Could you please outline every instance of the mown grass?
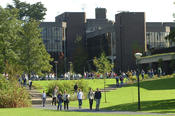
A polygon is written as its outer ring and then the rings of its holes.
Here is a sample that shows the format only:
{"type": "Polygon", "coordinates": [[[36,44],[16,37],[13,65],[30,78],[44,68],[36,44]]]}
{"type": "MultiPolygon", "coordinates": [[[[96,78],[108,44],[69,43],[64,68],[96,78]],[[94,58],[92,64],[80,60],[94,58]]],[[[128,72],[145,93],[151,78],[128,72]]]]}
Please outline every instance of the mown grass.
{"type": "MultiPolygon", "coordinates": [[[[111,114],[103,113],[105,114],[101,113],[96,113],[80,112],[68,112],[52,110],[37,109],[31,108],[15,108],[7,109],[3,108],[5,109],[0,109],[0,115],[3,116],[129,116],[131,115],[121,114],[111,114]]],[[[148,115],[141,115],[144,116],[156,116],[154,115],[150,115],[146,114],[148,115]]],[[[131,116],[140,116],[138,115],[134,115],[134,114],[131,116]]]]}
{"type": "MultiPolygon", "coordinates": [[[[140,91],[141,97],[141,111],[148,112],[167,113],[175,113],[175,79],[174,77],[172,78],[167,78],[150,80],[141,82],[141,87],[140,91]]],[[[108,92],[107,93],[107,103],[104,103],[104,92],[102,95],[101,103],[100,107],[103,109],[106,109],[118,111],[137,111],[137,106],[138,92],[137,83],[133,84],[131,84],[121,88],[116,88],[118,89],[108,92]]],[[[103,88],[103,80],[87,80],[88,83],[90,83],[92,88],[103,88]]],[[[106,80],[108,86],[115,84],[115,79],[108,79],[110,80],[106,80]]],[[[70,106],[78,107],[78,102],[76,101],[71,101],[70,104],[70,106]]],[[[88,108],[89,106],[88,100],[83,100],[83,107],[84,107],[88,108]]],[[[94,109],[95,107],[95,101],[94,103],[94,109]]]]}
{"type": "MultiPolygon", "coordinates": [[[[140,91],[141,99],[141,111],[151,112],[164,113],[175,113],[175,78],[171,78],[167,79],[163,79],[153,80],[141,82],[141,87],[140,91]]],[[[106,109],[118,111],[137,111],[138,90],[137,85],[137,84],[132,84],[134,85],[129,85],[110,92],[107,92],[107,103],[104,103],[104,93],[103,93],[101,101],[101,108],[106,109]]],[[[88,100],[84,100],[83,103],[83,107],[89,107],[88,100]]],[[[78,106],[78,103],[74,101],[74,102],[69,103],[73,106],[78,106]]],[[[95,103],[94,106],[95,108],[95,103]]]]}

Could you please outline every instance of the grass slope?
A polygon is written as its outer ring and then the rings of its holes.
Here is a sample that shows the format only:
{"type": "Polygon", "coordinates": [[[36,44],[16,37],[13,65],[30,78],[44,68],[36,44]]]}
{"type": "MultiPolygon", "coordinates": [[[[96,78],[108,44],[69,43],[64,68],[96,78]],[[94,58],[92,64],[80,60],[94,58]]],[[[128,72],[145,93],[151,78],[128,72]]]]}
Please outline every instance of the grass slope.
{"type": "MultiPolygon", "coordinates": [[[[166,113],[175,113],[175,78],[167,78],[165,79],[160,79],[145,81],[141,82],[141,87],[140,91],[141,95],[141,110],[145,112],[149,112],[166,113]]],[[[137,84],[131,84],[133,85],[128,85],[124,87],[116,89],[116,90],[109,92],[107,92],[107,103],[104,103],[104,94],[102,94],[101,107],[101,108],[106,109],[114,110],[119,111],[137,111],[137,101],[138,95],[137,97],[138,91],[137,84]]],[[[90,83],[90,86],[95,89],[96,88],[103,88],[103,85],[104,83],[102,79],[98,80],[87,80],[88,83],[90,83]]],[[[115,79],[107,79],[106,81],[108,86],[115,84],[115,79]]],[[[70,106],[78,107],[78,102],[76,101],[71,101],[70,104],[70,106]]],[[[83,107],[84,107],[88,108],[89,106],[88,100],[83,100],[83,107]]],[[[46,88],[45,84],[52,81],[44,82],[46,81],[36,81],[38,82],[34,82],[45,86],[46,88]]],[[[93,106],[95,107],[95,101],[93,106]]]]}
{"type": "MultiPolygon", "coordinates": [[[[140,88],[141,96],[141,110],[144,111],[148,112],[167,113],[175,113],[175,78],[171,78],[167,79],[160,79],[156,80],[148,81],[141,82],[141,90],[140,88]]],[[[137,84],[132,84],[134,85],[129,85],[118,89],[107,93],[107,103],[104,103],[104,93],[102,96],[101,108],[106,109],[121,111],[137,111],[137,97],[138,99],[137,93],[138,95],[137,90],[138,92],[137,84]]],[[[88,100],[84,100],[83,103],[83,107],[89,107],[88,100]]],[[[77,103],[78,102],[71,102],[71,105],[74,106],[78,106],[77,103]]]]}

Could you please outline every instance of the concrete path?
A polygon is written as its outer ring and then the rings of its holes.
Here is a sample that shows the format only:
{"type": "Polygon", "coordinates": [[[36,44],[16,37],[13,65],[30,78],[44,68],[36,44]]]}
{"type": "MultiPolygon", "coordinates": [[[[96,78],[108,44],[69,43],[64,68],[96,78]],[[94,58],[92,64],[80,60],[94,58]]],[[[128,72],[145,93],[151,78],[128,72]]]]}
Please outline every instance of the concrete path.
{"type": "MultiPolygon", "coordinates": [[[[156,115],[154,116],[160,115],[167,116],[165,115],[170,115],[175,116],[175,114],[171,114],[161,113],[151,113],[141,112],[137,112],[123,111],[117,111],[103,110],[98,111],[92,110],[92,111],[88,109],[85,108],[79,109],[75,107],[70,107],[68,111],[79,112],[84,112],[93,113],[97,113],[112,114],[120,114],[135,115],[156,115]]],[[[57,110],[57,106],[54,106],[46,104],[46,106],[44,107],[42,107],[42,103],[41,105],[32,105],[33,108],[45,109],[52,110],[57,110]]]]}
{"type": "MultiPolygon", "coordinates": [[[[41,104],[42,102],[42,93],[37,90],[33,88],[32,88],[30,91],[28,87],[26,87],[27,91],[29,92],[30,98],[32,102],[32,106],[33,105],[41,104]]],[[[52,100],[52,98],[48,96],[47,95],[47,99],[46,104],[51,104],[52,100]]]]}

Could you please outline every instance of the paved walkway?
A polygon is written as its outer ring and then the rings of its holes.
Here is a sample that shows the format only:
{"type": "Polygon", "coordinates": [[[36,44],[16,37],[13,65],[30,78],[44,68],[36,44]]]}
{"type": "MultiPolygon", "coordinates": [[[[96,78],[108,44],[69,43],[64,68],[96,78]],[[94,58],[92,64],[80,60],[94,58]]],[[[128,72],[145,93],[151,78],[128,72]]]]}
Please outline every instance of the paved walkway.
{"type": "MultiPolygon", "coordinates": [[[[107,114],[105,113],[110,114],[120,114],[135,115],[156,115],[154,116],[159,115],[163,115],[163,116],[167,115],[171,115],[175,116],[175,114],[171,114],[161,113],[151,113],[141,112],[137,112],[123,111],[117,111],[103,110],[98,111],[92,110],[92,111],[88,109],[84,108],[83,109],[79,109],[75,107],[71,107],[70,106],[69,111],[80,112],[96,113],[103,113],[107,114]]],[[[57,106],[48,105],[47,103],[46,107],[42,107],[42,105],[32,105],[32,107],[42,109],[57,110],[57,106]]]]}

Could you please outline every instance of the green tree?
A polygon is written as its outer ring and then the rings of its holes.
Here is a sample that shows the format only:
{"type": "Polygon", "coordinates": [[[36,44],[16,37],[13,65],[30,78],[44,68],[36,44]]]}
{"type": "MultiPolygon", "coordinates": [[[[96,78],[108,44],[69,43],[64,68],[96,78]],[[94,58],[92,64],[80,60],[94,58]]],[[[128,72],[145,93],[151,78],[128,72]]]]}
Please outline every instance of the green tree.
{"type": "Polygon", "coordinates": [[[35,21],[36,20],[32,20],[30,21],[25,23],[23,27],[24,31],[23,36],[22,34],[23,41],[22,39],[21,52],[22,50],[21,59],[21,64],[23,65],[25,73],[29,74],[29,78],[30,77],[31,73],[35,73],[41,75],[46,71],[51,71],[52,65],[51,67],[50,63],[52,60],[50,56],[46,50],[41,37],[41,30],[37,27],[39,27],[39,22],[35,21]]]}
{"type": "Polygon", "coordinates": [[[10,74],[8,71],[10,70],[6,69],[11,66],[13,64],[14,69],[17,65],[19,66],[20,60],[20,56],[21,52],[20,49],[20,44],[22,39],[20,35],[22,32],[23,34],[22,23],[21,21],[17,19],[18,15],[18,13],[16,9],[11,9],[13,10],[7,9],[3,9],[1,6],[0,9],[0,65],[0,70],[1,74],[3,72],[10,74]]]}
{"type": "MultiPolygon", "coordinates": [[[[170,34],[166,36],[165,39],[169,40],[171,42],[175,42],[175,29],[171,29],[170,33],[168,33],[170,34]]],[[[174,19],[175,17],[175,12],[173,15],[174,19]]],[[[175,2],[174,3],[175,5],[175,2]]]]}
{"type": "Polygon", "coordinates": [[[39,21],[44,19],[44,17],[46,14],[46,12],[47,10],[41,2],[38,2],[34,4],[30,4],[25,2],[21,2],[20,0],[13,0],[14,4],[15,5],[8,5],[7,8],[13,9],[15,8],[19,10],[19,18],[20,20],[24,20],[26,21],[30,19],[34,19],[39,21]]]}
{"type": "Polygon", "coordinates": [[[81,36],[77,36],[77,37],[75,41],[75,45],[76,47],[73,53],[73,63],[72,61],[73,65],[73,70],[75,73],[79,73],[83,74],[85,65],[86,65],[86,60],[87,62],[88,55],[86,51],[86,50],[83,45],[83,41],[81,36]]]}
{"type": "Polygon", "coordinates": [[[111,64],[109,60],[107,58],[104,52],[103,51],[100,57],[100,58],[95,57],[93,60],[93,62],[96,68],[97,68],[97,72],[103,75],[104,77],[103,76],[104,80],[104,85],[105,99],[105,104],[107,102],[106,95],[105,85],[106,83],[105,78],[106,80],[106,76],[105,76],[107,72],[111,72],[114,66],[114,64],[111,64]]]}
{"type": "Polygon", "coordinates": [[[114,66],[114,65],[110,63],[110,62],[107,58],[104,52],[103,51],[100,57],[100,58],[95,57],[93,60],[93,62],[96,68],[97,68],[97,72],[103,74],[104,76],[107,72],[111,72],[114,66]]]}

